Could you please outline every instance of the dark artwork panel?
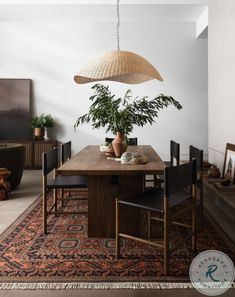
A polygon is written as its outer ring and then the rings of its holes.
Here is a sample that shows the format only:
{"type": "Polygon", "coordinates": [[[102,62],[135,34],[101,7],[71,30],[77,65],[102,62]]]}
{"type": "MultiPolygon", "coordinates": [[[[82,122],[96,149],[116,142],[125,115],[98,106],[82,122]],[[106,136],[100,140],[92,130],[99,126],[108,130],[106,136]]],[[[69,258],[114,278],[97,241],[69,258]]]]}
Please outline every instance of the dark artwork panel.
{"type": "Polygon", "coordinates": [[[30,79],[0,79],[0,139],[29,139],[29,122],[30,90],[30,79]]]}

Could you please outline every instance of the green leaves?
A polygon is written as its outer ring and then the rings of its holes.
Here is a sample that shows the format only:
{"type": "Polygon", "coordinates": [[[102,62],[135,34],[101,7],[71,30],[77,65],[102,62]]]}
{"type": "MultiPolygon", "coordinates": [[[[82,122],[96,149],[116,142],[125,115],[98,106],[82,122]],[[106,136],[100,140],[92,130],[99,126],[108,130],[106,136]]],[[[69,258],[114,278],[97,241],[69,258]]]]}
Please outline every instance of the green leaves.
{"type": "Polygon", "coordinates": [[[30,126],[33,128],[52,128],[54,125],[54,121],[51,115],[50,114],[46,115],[44,113],[39,116],[35,116],[31,118],[31,122],[30,126]]]}
{"type": "Polygon", "coordinates": [[[131,133],[134,125],[143,127],[147,122],[151,125],[155,122],[155,118],[157,117],[160,110],[171,105],[175,106],[179,111],[182,107],[181,104],[172,97],[161,94],[149,101],[147,96],[140,99],[137,98],[132,101],[131,90],[128,89],[123,99],[119,98],[115,99],[111,93],[108,86],[105,86],[100,84],[96,84],[91,88],[94,90],[94,94],[88,99],[92,102],[88,113],[78,118],[73,126],[76,127],[84,123],[92,122],[92,127],[94,128],[107,127],[106,132],[111,131],[114,135],[117,132],[121,132],[127,135],[131,133]]]}

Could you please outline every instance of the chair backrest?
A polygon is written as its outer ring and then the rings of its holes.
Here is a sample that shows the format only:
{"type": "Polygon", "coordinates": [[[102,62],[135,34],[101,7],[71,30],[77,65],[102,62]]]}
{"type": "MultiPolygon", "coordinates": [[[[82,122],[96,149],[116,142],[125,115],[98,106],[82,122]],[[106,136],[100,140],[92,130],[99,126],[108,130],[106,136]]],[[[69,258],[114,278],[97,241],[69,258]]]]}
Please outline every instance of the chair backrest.
{"type": "Polygon", "coordinates": [[[191,185],[196,184],[197,172],[196,163],[198,162],[194,158],[191,162],[176,166],[170,166],[165,168],[165,196],[169,198],[170,196],[183,190],[188,187],[193,186],[191,185]]]}
{"type": "Polygon", "coordinates": [[[197,148],[192,145],[190,145],[189,148],[189,160],[191,161],[193,158],[197,160],[197,172],[201,172],[203,168],[203,150],[201,150],[197,148]]]}
{"type": "Polygon", "coordinates": [[[71,141],[61,144],[61,164],[65,164],[63,163],[65,162],[71,158],[71,141]]]}
{"type": "MultiPolygon", "coordinates": [[[[132,146],[133,145],[138,145],[138,138],[136,137],[132,138],[128,138],[128,145],[132,146]]],[[[115,138],[110,138],[106,137],[105,140],[105,142],[111,143],[114,139],[115,138]]]]}
{"type": "Polygon", "coordinates": [[[128,142],[129,140],[128,145],[132,146],[133,145],[138,145],[138,138],[136,137],[132,138],[128,138],[128,142]]]}
{"type": "Polygon", "coordinates": [[[47,152],[44,152],[42,155],[42,172],[43,176],[45,176],[49,173],[57,168],[58,164],[58,152],[57,148],[53,148],[53,149],[47,152]]]}
{"type": "Polygon", "coordinates": [[[115,139],[113,138],[105,137],[105,142],[109,143],[113,143],[111,142],[115,139]]]}
{"type": "Polygon", "coordinates": [[[171,166],[175,165],[179,165],[180,159],[180,144],[175,142],[176,141],[171,140],[170,143],[170,160],[171,166]]]}

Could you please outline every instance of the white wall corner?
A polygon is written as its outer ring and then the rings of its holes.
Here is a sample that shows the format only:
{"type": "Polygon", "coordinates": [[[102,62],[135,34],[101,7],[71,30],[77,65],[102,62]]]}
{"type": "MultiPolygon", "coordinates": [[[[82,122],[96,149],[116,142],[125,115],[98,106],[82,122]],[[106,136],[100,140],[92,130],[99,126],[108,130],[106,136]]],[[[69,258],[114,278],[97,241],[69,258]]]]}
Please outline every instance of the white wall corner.
{"type": "Polygon", "coordinates": [[[208,6],[207,6],[202,13],[198,19],[196,23],[196,38],[207,38],[208,24],[208,6]]]}

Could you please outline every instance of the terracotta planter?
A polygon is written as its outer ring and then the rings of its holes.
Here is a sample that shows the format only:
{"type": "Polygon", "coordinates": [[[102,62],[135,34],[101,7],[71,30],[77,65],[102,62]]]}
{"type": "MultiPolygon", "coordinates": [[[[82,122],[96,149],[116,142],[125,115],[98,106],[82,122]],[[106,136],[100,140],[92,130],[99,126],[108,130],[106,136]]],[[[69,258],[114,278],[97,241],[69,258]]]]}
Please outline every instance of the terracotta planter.
{"type": "Polygon", "coordinates": [[[123,145],[124,137],[123,133],[119,132],[117,132],[117,133],[113,141],[112,140],[112,145],[114,153],[116,157],[120,157],[122,154],[122,153],[126,151],[126,146],[123,145]]]}
{"type": "Polygon", "coordinates": [[[34,128],[34,140],[44,140],[45,129],[43,128],[34,128]]]}

